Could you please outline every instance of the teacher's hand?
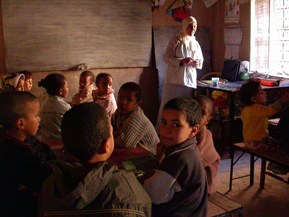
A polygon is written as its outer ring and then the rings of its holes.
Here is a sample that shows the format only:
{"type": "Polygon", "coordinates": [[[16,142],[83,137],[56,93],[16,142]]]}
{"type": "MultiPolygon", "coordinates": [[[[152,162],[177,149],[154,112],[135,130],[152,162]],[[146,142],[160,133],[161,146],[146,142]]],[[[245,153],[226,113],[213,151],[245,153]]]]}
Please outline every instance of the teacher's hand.
{"type": "Polygon", "coordinates": [[[191,65],[195,62],[194,61],[192,58],[188,57],[187,57],[183,59],[182,59],[180,63],[180,66],[187,65],[191,65]]]}
{"type": "Polygon", "coordinates": [[[193,63],[193,67],[199,67],[200,63],[200,60],[196,59],[198,60],[194,60],[193,63]]]}

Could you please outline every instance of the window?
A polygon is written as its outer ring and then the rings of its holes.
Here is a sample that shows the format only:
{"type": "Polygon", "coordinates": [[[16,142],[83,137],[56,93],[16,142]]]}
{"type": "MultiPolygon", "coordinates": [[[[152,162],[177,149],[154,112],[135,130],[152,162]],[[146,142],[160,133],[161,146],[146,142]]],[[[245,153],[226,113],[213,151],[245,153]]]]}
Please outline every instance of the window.
{"type": "Polygon", "coordinates": [[[272,75],[283,77],[289,77],[289,0],[251,0],[251,50],[250,54],[251,70],[253,71],[257,70],[259,72],[267,74],[272,75]]]}

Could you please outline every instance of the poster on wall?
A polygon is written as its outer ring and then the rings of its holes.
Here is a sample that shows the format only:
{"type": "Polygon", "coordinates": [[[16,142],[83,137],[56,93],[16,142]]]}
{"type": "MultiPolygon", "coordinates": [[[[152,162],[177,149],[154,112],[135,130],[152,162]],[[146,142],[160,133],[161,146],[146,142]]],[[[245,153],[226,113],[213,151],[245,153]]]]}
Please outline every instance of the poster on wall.
{"type": "Polygon", "coordinates": [[[226,0],[225,11],[225,18],[224,22],[227,23],[239,23],[240,12],[239,1],[240,0],[226,0]]]}
{"type": "Polygon", "coordinates": [[[192,13],[193,0],[175,0],[170,6],[167,10],[167,14],[171,15],[176,21],[181,22],[182,22],[183,19],[193,14],[192,13]]]}

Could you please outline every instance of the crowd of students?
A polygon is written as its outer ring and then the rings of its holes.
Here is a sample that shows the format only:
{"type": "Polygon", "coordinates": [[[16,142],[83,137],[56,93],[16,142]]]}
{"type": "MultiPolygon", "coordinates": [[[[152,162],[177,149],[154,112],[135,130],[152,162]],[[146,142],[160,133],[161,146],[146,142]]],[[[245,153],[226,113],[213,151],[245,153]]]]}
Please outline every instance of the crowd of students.
{"type": "Polygon", "coordinates": [[[85,71],[80,74],[79,85],[79,92],[75,94],[70,104],[65,101],[70,86],[62,74],[54,73],[39,81],[38,86],[45,88],[47,93],[46,99],[40,104],[39,100],[31,93],[33,75],[26,72],[15,73],[6,75],[2,78],[0,98],[0,122],[1,126],[0,147],[0,216],[42,216],[52,214],[59,216],[94,214],[104,212],[112,215],[117,213],[122,216],[206,216],[208,193],[214,193],[216,175],[220,158],[214,148],[212,138],[208,147],[204,143],[204,133],[200,136],[196,136],[200,132],[207,131],[206,126],[209,122],[212,110],[210,100],[206,97],[197,99],[187,98],[174,98],[164,106],[159,136],[155,128],[145,115],[141,108],[142,93],[139,85],[133,82],[124,83],[119,89],[117,101],[114,98],[111,75],[104,73],[98,75],[94,84],[94,73],[85,71]],[[115,147],[126,149],[141,147],[159,159],[159,166],[151,173],[144,175],[145,179],[138,181],[134,173],[119,169],[107,162],[115,147]],[[62,144],[65,154],[61,155],[54,154],[54,144],[62,144]]]}
{"type": "MultiPolygon", "coordinates": [[[[213,107],[210,98],[200,95],[193,98],[183,97],[173,98],[166,103],[162,111],[159,136],[152,124],[141,109],[142,92],[140,86],[133,82],[124,83],[119,89],[117,101],[112,86],[112,75],[105,73],[98,74],[94,84],[94,74],[89,71],[82,72],[79,81],[79,92],[74,95],[70,104],[65,101],[69,90],[67,81],[62,74],[49,74],[37,84],[47,90],[46,100],[40,104],[39,100],[30,92],[33,82],[33,73],[23,71],[5,75],[1,81],[0,106],[0,212],[0,216],[45,216],[96,215],[103,213],[113,216],[206,216],[208,196],[216,192],[216,181],[220,157],[215,149],[212,134],[207,127],[213,112],[213,107]],[[120,169],[108,161],[115,148],[131,149],[141,147],[146,150],[158,160],[158,166],[138,180],[134,173],[120,169]],[[64,151],[62,155],[55,154],[53,144],[61,144],[64,151]]],[[[278,112],[289,103],[289,94],[285,94],[273,104],[266,106],[267,98],[259,82],[255,80],[249,80],[240,88],[240,100],[242,104],[242,114],[244,143],[250,148],[274,150],[268,131],[268,117],[278,112]]],[[[288,173],[288,168],[282,168],[274,164],[270,166],[274,173],[288,173]]]]}

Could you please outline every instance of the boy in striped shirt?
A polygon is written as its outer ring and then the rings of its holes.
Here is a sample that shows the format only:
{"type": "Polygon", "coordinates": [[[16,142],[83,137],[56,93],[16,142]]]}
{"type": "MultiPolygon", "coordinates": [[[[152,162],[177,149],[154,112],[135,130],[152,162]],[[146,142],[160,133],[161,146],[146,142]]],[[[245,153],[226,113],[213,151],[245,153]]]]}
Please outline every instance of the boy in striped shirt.
{"type": "Polygon", "coordinates": [[[135,148],[138,146],[140,146],[153,154],[156,154],[156,147],[160,140],[153,125],[145,115],[143,111],[140,107],[141,100],[142,96],[141,89],[139,85],[133,82],[127,82],[121,86],[120,91],[119,89],[117,104],[118,108],[112,118],[111,122],[112,122],[114,138],[115,138],[115,146],[118,148],[135,148]]]}

